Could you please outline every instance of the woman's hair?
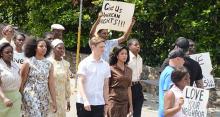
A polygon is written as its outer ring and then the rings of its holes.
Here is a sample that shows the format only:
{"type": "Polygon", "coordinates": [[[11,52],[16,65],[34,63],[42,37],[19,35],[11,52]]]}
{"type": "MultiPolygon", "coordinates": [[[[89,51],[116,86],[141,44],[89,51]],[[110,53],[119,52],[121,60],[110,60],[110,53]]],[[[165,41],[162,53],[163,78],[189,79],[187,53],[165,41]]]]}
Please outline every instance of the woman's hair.
{"type": "Polygon", "coordinates": [[[117,57],[122,50],[125,49],[127,52],[127,56],[128,54],[127,59],[125,62],[126,65],[128,63],[130,58],[129,55],[129,51],[127,47],[125,46],[119,46],[121,45],[114,47],[114,48],[111,54],[110,55],[110,60],[109,61],[110,65],[115,65],[118,61],[117,57]]]}
{"type": "Polygon", "coordinates": [[[4,36],[9,29],[14,30],[12,25],[7,25],[3,28],[2,32],[3,36],[4,36]]]}
{"type": "Polygon", "coordinates": [[[176,85],[177,85],[177,83],[181,81],[185,76],[189,74],[186,68],[184,67],[179,67],[181,68],[177,68],[172,72],[171,77],[172,82],[176,85]]]}
{"type": "Polygon", "coordinates": [[[46,44],[47,50],[45,55],[43,56],[46,57],[50,54],[51,49],[51,45],[50,44],[47,40],[41,39],[36,39],[38,40],[34,39],[31,39],[27,41],[24,47],[24,53],[27,58],[28,58],[32,57],[36,55],[36,52],[37,46],[39,42],[44,41],[46,44]]]}
{"type": "Polygon", "coordinates": [[[10,44],[6,42],[7,43],[2,43],[0,46],[0,58],[2,58],[2,54],[4,49],[7,47],[11,47],[13,50],[13,48],[10,44]]]}
{"type": "Polygon", "coordinates": [[[14,41],[16,41],[17,37],[20,36],[21,36],[25,39],[26,39],[25,35],[23,33],[19,33],[14,36],[14,41]]]}

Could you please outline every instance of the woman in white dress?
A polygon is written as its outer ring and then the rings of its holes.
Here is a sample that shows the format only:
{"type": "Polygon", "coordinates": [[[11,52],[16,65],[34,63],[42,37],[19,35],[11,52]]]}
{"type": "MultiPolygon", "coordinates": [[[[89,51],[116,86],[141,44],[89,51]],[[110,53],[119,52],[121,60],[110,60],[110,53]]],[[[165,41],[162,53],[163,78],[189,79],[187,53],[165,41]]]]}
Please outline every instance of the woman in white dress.
{"type": "Polygon", "coordinates": [[[174,70],[171,75],[171,79],[174,84],[173,85],[169,91],[165,94],[164,101],[165,117],[186,117],[183,113],[181,108],[184,103],[183,94],[183,90],[185,87],[186,86],[190,84],[189,74],[185,67],[181,67],[174,70]]]}
{"type": "Polygon", "coordinates": [[[21,113],[21,96],[19,90],[20,84],[19,67],[12,61],[13,57],[13,50],[12,46],[8,43],[2,43],[0,46],[0,100],[0,116],[3,117],[19,117],[21,113]]]}

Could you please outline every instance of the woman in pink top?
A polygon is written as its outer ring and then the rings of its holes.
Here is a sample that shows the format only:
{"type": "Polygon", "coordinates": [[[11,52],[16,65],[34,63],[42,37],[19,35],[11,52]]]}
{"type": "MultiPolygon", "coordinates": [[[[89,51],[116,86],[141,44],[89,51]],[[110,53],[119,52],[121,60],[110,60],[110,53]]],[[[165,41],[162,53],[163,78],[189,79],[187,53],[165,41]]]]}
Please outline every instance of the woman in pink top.
{"type": "Polygon", "coordinates": [[[169,91],[165,94],[164,101],[165,117],[185,117],[182,112],[181,108],[184,102],[183,95],[183,91],[184,87],[190,84],[189,74],[185,67],[181,67],[174,70],[171,75],[171,79],[174,84],[173,85],[169,91]]]}

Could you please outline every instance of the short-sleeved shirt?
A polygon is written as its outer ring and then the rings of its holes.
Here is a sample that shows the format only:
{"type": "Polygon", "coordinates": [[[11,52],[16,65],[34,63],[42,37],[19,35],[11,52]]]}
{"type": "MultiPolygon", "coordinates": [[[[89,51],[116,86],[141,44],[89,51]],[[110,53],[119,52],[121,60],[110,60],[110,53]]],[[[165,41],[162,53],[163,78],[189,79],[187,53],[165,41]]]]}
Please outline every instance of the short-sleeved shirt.
{"type": "MultiPolygon", "coordinates": [[[[101,59],[98,61],[95,60],[92,55],[90,55],[80,62],[77,73],[79,75],[81,75],[85,77],[84,87],[85,93],[87,97],[88,101],[90,105],[104,105],[105,103],[103,95],[104,85],[104,80],[107,78],[111,77],[110,67],[108,63],[102,59],[101,59]]],[[[76,102],[79,103],[84,104],[83,98],[78,91],[76,102]]]]}
{"type": "Polygon", "coordinates": [[[167,66],[162,72],[160,76],[159,83],[159,117],[164,117],[164,95],[165,91],[168,91],[169,90],[171,85],[172,85],[171,76],[171,75],[174,70],[174,68],[170,66],[167,66]]]}
{"type": "Polygon", "coordinates": [[[118,39],[113,39],[109,40],[106,40],[105,43],[105,47],[104,52],[102,56],[103,59],[107,62],[109,62],[109,56],[113,48],[117,46],[118,44],[118,39]]]}
{"type": "Polygon", "coordinates": [[[190,77],[190,86],[193,86],[193,84],[195,81],[202,80],[203,76],[202,72],[201,67],[198,62],[189,57],[185,57],[185,61],[184,65],[187,69],[189,73],[190,77]]]}
{"type": "MultiPolygon", "coordinates": [[[[190,86],[193,86],[193,83],[198,80],[202,80],[203,77],[201,67],[198,62],[197,62],[189,57],[186,57],[184,58],[185,62],[183,66],[186,67],[189,73],[190,77],[190,86]]],[[[165,59],[161,67],[161,72],[168,64],[169,66],[169,59],[167,59],[169,58],[165,59]]]]}
{"type": "Polygon", "coordinates": [[[24,52],[18,53],[20,52],[14,51],[13,56],[13,62],[17,63],[20,68],[21,66],[24,62],[25,61],[25,57],[24,52]]]}

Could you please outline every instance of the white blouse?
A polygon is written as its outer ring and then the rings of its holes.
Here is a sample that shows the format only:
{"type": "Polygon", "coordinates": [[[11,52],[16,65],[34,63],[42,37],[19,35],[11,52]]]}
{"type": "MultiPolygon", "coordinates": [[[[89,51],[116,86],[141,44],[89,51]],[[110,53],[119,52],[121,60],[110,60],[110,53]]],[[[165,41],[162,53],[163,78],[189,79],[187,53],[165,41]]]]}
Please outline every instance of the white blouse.
{"type": "Polygon", "coordinates": [[[17,64],[13,62],[11,62],[11,67],[8,67],[6,63],[1,59],[0,60],[0,72],[1,86],[3,91],[6,91],[19,90],[21,82],[19,72],[19,68],[17,64]]]}

